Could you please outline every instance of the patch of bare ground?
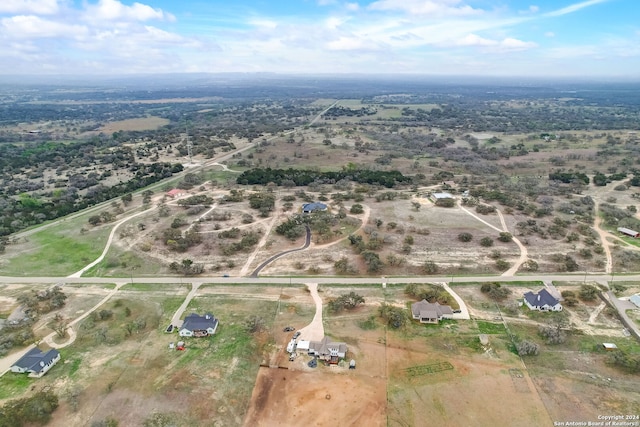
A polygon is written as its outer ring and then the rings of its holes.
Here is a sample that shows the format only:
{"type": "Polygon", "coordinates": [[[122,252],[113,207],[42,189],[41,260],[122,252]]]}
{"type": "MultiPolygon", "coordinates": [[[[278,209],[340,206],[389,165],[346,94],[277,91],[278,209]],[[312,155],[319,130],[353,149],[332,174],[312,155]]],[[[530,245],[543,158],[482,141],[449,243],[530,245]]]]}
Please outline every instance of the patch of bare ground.
{"type": "Polygon", "coordinates": [[[382,426],[386,425],[385,409],[386,405],[385,379],[371,377],[337,367],[333,368],[321,366],[313,371],[299,371],[284,369],[264,368],[260,369],[252,396],[250,408],[244,422],[244,426],[263,426],[338,425],[355,425],[382,426]]]}

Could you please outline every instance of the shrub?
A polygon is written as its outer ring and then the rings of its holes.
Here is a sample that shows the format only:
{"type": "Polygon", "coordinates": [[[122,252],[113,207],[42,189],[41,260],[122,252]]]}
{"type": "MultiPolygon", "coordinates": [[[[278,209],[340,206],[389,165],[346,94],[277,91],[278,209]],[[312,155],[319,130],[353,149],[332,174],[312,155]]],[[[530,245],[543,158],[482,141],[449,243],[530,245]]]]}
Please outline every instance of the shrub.
{"type": "Polygon", "coordinates": [[[462,242],[469,242],[473,239],[473,235],[472,234],[467,232],[463,232],[458,235],[458,240],[462,242]]]}
{"type": "Polygon", "coordinates": [[[585,284],[581,286],[579,294],[580,299],[584,301],[592,301],[596,299],[598,293],[598,289],[594,286],[585,284]]]}
{"type": "Polygon", "coordinates": [[[501,232],[499,235],[498,239],[499,241],[507,243],[512,241],[512,237],[511,233],[507,232],[501,232]]]}
{"type": "Polygon", "coordinates": [[[539,353],[539,345],[533,342],[524,340],[518,343],[516,346],[517,351],[520,356],[534,355],[538,355],[539,353]]]}
{"type": "Polygon", "coordinates": [[[493,246],[494,242],[492,238],[488,237],[482,237],[484,238],[480,239],[480,245],[484,247],[489,247],[493,246]]]}

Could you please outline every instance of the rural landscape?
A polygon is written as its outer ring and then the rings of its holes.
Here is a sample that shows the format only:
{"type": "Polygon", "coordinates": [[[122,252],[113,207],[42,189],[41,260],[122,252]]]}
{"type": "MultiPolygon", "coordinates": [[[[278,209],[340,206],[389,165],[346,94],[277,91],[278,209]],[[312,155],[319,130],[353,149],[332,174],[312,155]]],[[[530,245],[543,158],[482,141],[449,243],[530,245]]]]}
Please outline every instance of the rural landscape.
{"type": "Polygon", "coordinates": [[[192,74],[149,82],[142,78],[0,84],[0,427],[31,425],[104,427],[365,425],[380,426],[543,426],[600,425],[640,426],[640,88],[639,84],[499,80],[296,77],[192,74]]]}

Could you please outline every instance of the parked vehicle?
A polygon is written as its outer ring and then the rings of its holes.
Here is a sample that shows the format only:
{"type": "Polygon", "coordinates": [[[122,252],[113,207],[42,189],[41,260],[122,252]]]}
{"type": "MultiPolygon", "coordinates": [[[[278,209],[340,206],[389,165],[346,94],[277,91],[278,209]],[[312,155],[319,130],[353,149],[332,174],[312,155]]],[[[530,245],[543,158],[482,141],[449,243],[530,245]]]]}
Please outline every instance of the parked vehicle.
{"type": "Polygon", "coordinates": [[[291,326],[285,326],[287,327],[283,328],[283,332],[290,332],[295,330],[295,328],[291,326]]]}

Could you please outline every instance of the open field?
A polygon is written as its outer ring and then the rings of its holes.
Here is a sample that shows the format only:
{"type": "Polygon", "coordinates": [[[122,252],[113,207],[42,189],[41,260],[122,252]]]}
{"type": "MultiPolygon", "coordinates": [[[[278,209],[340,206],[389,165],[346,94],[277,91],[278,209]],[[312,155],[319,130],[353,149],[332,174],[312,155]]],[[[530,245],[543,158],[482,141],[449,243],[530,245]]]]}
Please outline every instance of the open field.
{"type": "Polygon", "coordinates": [[[167,119],[159,117],[149,116],[149,117],[121,120],[108,123],[99,128],[98,132],[111,133],[121,131],[140,131],[152,129],[157,129],[168,124],[171,122],[167,119]]]}

